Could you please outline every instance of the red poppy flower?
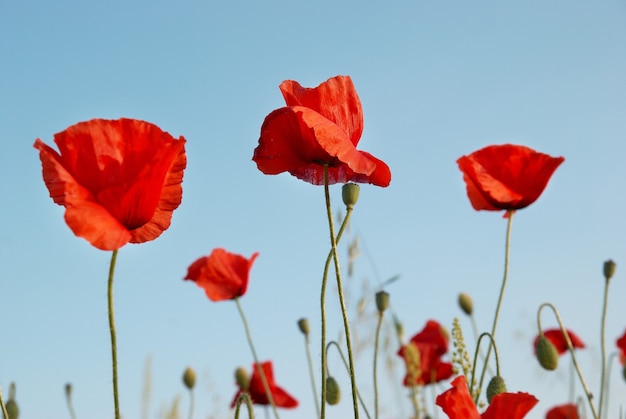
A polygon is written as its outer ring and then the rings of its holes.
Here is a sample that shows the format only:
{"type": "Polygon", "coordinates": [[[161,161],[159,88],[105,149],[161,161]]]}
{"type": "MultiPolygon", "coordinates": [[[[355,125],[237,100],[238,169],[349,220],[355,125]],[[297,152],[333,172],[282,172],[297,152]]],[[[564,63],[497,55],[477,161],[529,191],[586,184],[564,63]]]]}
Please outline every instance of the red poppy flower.
{"type": "Polygon", "coordinates": [[[205,256],[198,259],[189,266],[187,275],[184,279],[193,281],[200,287],[204,289],[207,296],[213,301],[219,301],[232,299],[244,295],[247,289],[249,278],[249,272],[255,260],[260,253],[256,252],[248,259],[238,254],[231,253],[221,248],[215,248],[209,256],[205,256]]]}
{"type": "Polygon", "coordinates": [[[618,338],[616,342],[619,352],[619,357],[621,364],[626,366],[626,330],[622,336],[622,337],[618,338]]]}
{"type": "Polygon", "coordinates": [[[443,362],[441,358],[448,350],[448,337],[442,326],[437,322],[433,320],[429,320],[423,330],[411,338],[409,344],[413,347],[404,346],[398,351],[398,355],[404,358],[407,369],[407,373],[403,381],[404,386],[426,385],[441,381],[450,378],[453,374],[453,368],[451,363],[443,362]],[[415,355],[411,354],[413,349],[417,351],[417,359],[413,359],[415,355]]]}
{"type": "Polygon", "coordinates": [[[578,413],[578,409],[576,404],[566,404],[554,407],[548,411],[546,415],[546,419],[579,419],[580,417],[578,413]]]}
{"type": "Polygon", "coordinates": [[[457,161],[467,187],[467,193],[474,210],[515,210],[524,208],[530,205],[540,196],[557,167],[564,161],[564,157],[552,157],[523,146],[507,144],[489,146],[474,152],[469,155],[460,157],[457,161]]]}
{"type": "Polygon", "coordinates": [[[527,393],[502,393],[493,397],[491,402],[486,411],[480,414],[472,399],[464,376],[458,376],[451,382],[452,388],[439,395],[436,400],[436,404],[441,407],[446,415],[451,419],[522,419],[539,401],[533,396],[527,393]]]}
{"type": "MultiPolygon", "coordinates": [[[[268,361],[260,363],[272,396],[275,406],[286,408],[294,408],[298,406],[298,401],[275,383],[273,374],[272,361],[268,361]]],[[[261,376],[257,367],[253,363],[253,373],[249,383],[248,392],[252,400],[253,404],[264,405],[269,405],[270,403],[265,390],[261,376]]],[[[242,393],[240,388],[236,394],[231,404],[231,408],[235,407],[237,400],[242,393]]]]}
{"type": "MultiPolygon", "coordinates": [[[[558,354],[561,355],[568,351],[567,342],[562,333],[561,329],[550,329],[548,330],[544,330],[544,336],[554,345],[557,350],[558,354]]],[[[568,329],[566,329],[568,335],[571,341],[574,348],[577,349],[585,348],[585,344],[575,333],[568,329]]],[[[539,339],[539,335],[534,339],[533,347],[536,348],[539,339]]]]}
{"type": "Polygon", "coordinates": [[[280,88],[287,106],[273,111],[266,117],[261,129],[259,143],[254,152],[253,158],[259,170],[266,174],[276,174],[287,172],[298,178],[315,185],[324,185],[324,165],[328,167],[328,184],[352,182],[369,183],[384,187],[389,185],[391,178],[390,170],[385,163],[366,152],[355,149],[363,132],[363,119],[361,103],[349,76],[336,76],[314,88],[305,88],[295,81],[288,80],[281,83],[280,88]]]}
{"type": "Polygon", "coordinates": [[[183,173],[186,166],[185,140],[182,136],[177,140],[153,124],[143,121],[131,119],[108,120],[95,119],[74,125],[53,136],[59,153],[37,138],[33,146],[39,151],[43,169],[43,178],[54,202],[65,207],[65,220],[74,234],[87,240],[94,246],[103,250],[116,250],[128,243],[141,243],[155,239],[170,226],[172,214],[181,202],[183,173]]]}

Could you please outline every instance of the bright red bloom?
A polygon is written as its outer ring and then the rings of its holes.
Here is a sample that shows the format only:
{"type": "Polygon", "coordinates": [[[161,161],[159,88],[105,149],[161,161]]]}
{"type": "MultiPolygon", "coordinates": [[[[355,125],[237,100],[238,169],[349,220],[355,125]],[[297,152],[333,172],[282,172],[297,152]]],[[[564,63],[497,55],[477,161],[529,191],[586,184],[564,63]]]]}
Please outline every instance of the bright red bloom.
{"type": "Polygon", "coordinates": [[[619,338],[616,340],[616,344],[620,353],[619,352],[619,357],[621,364],[626,366],[626,330],[623,335],[619,338]]]}
{"type": "Polygon", "coordinates": [[[131,119],[108,120],[94,119],[71,126],[53,137],[59,153],[37,138],[33,146],[39,151],[43,169],[43,179],[54,202],[65,207],[65,220],[74,234],[87,240],[94,246],[103,250],[116,250],[128,243],[141,243],[155,239],[170,226],[172,214],[181,202],[183,173],[186,166],[185,140],[182,136],[177,140],[152,123],[131,119]]]}
{"type": "Polygon", "coordinates": [[[507,144],[489,146],[474,152],[469,155],[460,157],[457,161],[467,187],[467,193],[472,205],[475,210],[515,210],[524,208],[536,201],[545,188],[555,170],[564,161],[564,157],[552,157],[523,146],[507,144]]]}
{"type": "Polygon", "coordinates": [[[522,419],[539,401],[533,396],[527,393],[502,393],[493,397],[491,402],[487,409],[484,413],[480,414],[472,399],[464,376],[458,376],[451,382],[452,388],[439,395],[436,400],[436,404],[441,407],[446,415],[451,419],[522,419]]]}
{"type": "Polygon", "coordinates": [[[279,86],[287,106],[273,111],[266,117],[262,126],[258,145],[254,152],[253,158],[259,170],[266,174],[276,174],[287,172],[300,179],[315,185],[324,185],[324,165],[328,166],[328,184],[352,182],[369,183],[384,187],[389,185],[391,178],[390,170],[384,162],[367,153],[356,149],[363,130],[363,117],[361,104],[350,76],[336,76],[314,88],[305,88],[295,81],[290,80],[284,81],[279,86]]]}
{"type": "Polygon", "coordinates": [[[404,386],[426,385],[441,381],[450,378],[453,374],[452,364],[441,360],[441,357],[447,353],[448,349],[448,337],[442,326],[437,322],[433,320],[429,320],[423,330],[411,338],[409,344],[412,348],[403,345],[398,352],[398,355],[404,358],[407,369],[407,373],[403,381],[404,386]],[[418,353],[417,360],[413,359],[411,351],[413,347],[418,353]]]}
{"type": "MultiPolygon", "coordinates": [[[[547,330],[544,330],[544,336],[554,345],[557,350],[558,354],[561,355],[568,351],[567,343],[565,338],[562,333],[561,329],[551,329],[547,330]]],[[[585,348],[585,344],[575,333],[568,329],[566,329],[568,335],[571,341],[574,348],[577,349],[585,348]]],[[[539,339],[539,335],[534,339],[533,347],[536,348],[539,339]]]]}
{"type": "MultiPolygon", "coordinates": [[[[298,401],[275,383],[273,374],[272,361],[268,361],[260,363],[270,390],[275,406],[286,408],[294,408],[298,406],[298,401]]],[[[253,363],[253,373],[250,379],[248,391],[253,404],[264,405],[269,405],[270,403],[263,385],[263,382],[257,366],[253,363]]],[[[237,400],[242,393],[240,388],[236,394],[231,404],[231,408],[235,407],[237,400]]]]}
{"type": "Polygon", "coordinates": [[[215,248],[209,256],[205,256],[198,259],[189,266],[187,275],[184,279],[193,281],[200,287],[204,289],[207,296],[213,301],[219,301],[232,299],[244,295],[247,289],[249,278],[249,273],[253,263],[260,253],[256,252],[248,259],[240,255],[229,252],[221,248],[215,248]]]}
{"type": "Polygon", "coordinates": [[[578,409],[576,404],[565,404],[558,406],[554,407],[546,413],[546,419],[579,419],[580,417],[578,413],[578,409]]]}

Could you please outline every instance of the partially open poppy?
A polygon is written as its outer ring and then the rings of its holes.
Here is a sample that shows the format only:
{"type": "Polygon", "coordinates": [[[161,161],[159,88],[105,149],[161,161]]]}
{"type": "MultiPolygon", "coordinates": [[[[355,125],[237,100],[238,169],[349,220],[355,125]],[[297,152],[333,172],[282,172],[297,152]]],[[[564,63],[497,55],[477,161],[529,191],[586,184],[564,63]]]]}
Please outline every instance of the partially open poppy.
{"type": "Polygon", "coordinates": [[[366,152],[355,149],[363,132],[363,117],[361,104],[350,76],[336,76],[314,88],[304,88],[297,81],[288,80],[281,83],[280,88],[287,106],[273,111],[266,117],[262,126],[258,145],[254,151],[253,158],[259,170],[266,174],[276,174],[287,172],[300,179],[315,185],[324,185],[324,166],[328,167],[328,184],[352,182],[369,183],[384,187],[389,185],[391,178],[390,170],[385,163],[366,152]]]}
{"type": "Polygon", "coordinates": [[[94,246],[103,250],[116,250],[128,243],[141,243],[155,239],[169,227],[173,212],[181,203],[183,172],[186,166],[185,140],[182,136],[177,140],[152,123],[131,119],[108,120],[94,119],[71,126],[53,137],[59,153],[37,138],[33,146],[39,151],[43,169],[43,179],[54,202],[65,207],[65,220],[74,234],[87,240],[94,246]]]}
{"type": "Polygon", "coordinates": [[[485,412],[480,414],[471,396],[466,380],[465,376],[458,376],[451,382],[452,388],[437,396],[436,400],[436,404],[441,407],[446,415],[451,419],[522,419],[539,402],[535,397],[527,393],[503,393],[493,396],[491,402],[485,412]]]}
{"type": "Polygon", "coordinates": [[[623,335],[619,338],[616,340],[616,344],[619,351],[619,357],[621,364],[626,366],[626,330],[623,335]]]}
{"type": "Polygon", "coordinates": [[[543,191],[557,167],[564,161],[564,157],[554,157],[533,150],[524,146],[507,144],[505,145],[492,145],[474,152],[469,155],[460,157],[457,161],[459,168],[463,173],[469,199],[474,209],[479,210],[515,210],[524,208],[536,201],[543,191]]]}
{"type": "MultiPolygon", "coordinates": [[[[294,408],[298,406],[298,401],[283,389],[276,384],[274,380],[272,362],[270,361],[260,363],[260,364],[274,402],[275,406],[286,408],[294,408]]],[[[270,403],[265,390],[262,379],[257,366],[253,363],[253,374],[249,381],[249,385],[247,390],[253,403],[260,405],[269,405],[270,403]]],[[[231,404],[231,408],[235,407],[237,400],[242,393],[241,387],[237,392],[231,404]]]]}
{"type": "Polygon", "coordinates": [[[409,344],[400,348],[398,355],[404,358],[407,372],[403,381],[404,386],[426,385],[438,382],[450,378],[453,374],[453,368],[451,363],[442,361],[442,356],[446,354],[448,350],[448,343],[449,339],[444,329],[437,321],[429,320],[422,331],[411,338],[409,344]]]}
{"type": "MultiPolygon", "coordinates": [[[[562,333],[561,329],[550,329],[543,331],[544,336],[554,345],[557,350],[558,354],[561,355],[568,351],[568,348],[566,340],[562,333]]],[[[568,336],[572,342],[572,346],[576,349],[580,349],[585,348],[585,344],[575,333],[570,330],[566,329],[568,336]]],[[[535,339],[533,344],[533,348],[537,348],[537,343],[539,339],[539,334],[535,339]]]]}
{"type": "Polygon", "coordinates": [[[210,255],[199,258],[189,266],[187,275],[184,279],[193,281],[200,287],[204,289],[207,297],[213,301],[219,301],[232,299],[244,295],[247,289],[249,280],[249,273],[252,266],[259,253],[255,252],[249,259],[237,254],[231,253],[221,248],[217,248],[212,251],[210,255]]]}
{"type": "Polygon", "coordinates": [[[580,417],[578,413],[578,409],[576,404],[569,403],[569,404],[560,405],[552,408],[546,413],[546,419],[579,419],[580,417]]]}

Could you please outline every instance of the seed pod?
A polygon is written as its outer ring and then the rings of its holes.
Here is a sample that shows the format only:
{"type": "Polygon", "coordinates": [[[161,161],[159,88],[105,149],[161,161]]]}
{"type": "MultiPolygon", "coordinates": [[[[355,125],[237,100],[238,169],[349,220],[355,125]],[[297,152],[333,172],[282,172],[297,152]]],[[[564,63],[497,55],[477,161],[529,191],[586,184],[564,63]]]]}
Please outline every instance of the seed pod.
{"type": "Polygon", "coordinates": [[[535,349],[536,355],[539,362],[542,367],[547,370],[554,370],[557,368],[559,355],[557,350],[553,343],[549,340],[542,334],[539,338],[535,349]]]}
{"type": "Polygon", "coordinates": [[[488,402],[491,403],[493,396],[506,392],[506,386],[504,381],[502,377],[498,375],[493,377],[490,381],[488,385],[486,393],[487,395],[488,402]]]}
{"type": "Polygon", "coordinates": [[[376,298],[376,302],[377,308],[380,313],[382,313],[388,308],[389,304],[389,293],[388,293],[384,291],[379,291],[378,293],[377,291],[375,298],[376,298]]]}
{"type": "Polygon", "coordinates": [[[335,405],[340,402],[341,395],[340,388],[336,380],[332,376],[328,376],[326,380],[326,400],[329,405],[335,405]]]}
{"type": "Polygon", "coordinates": [[[611,259],[608,260],[604,262],[603,271],[605,279],[607,282],[612,278],[614,274],[616,269],[616,264],[611,259]]]}
{"type": "Polygon", "coordinates": [[[5,404],[6,409],[8,414],[8,419],[18,419],[19,415],[19,409],[15,397],[16,388],[15,383],[11,383],[9,391],[9,398],[5,404]]]}
{"type": "Polygon", "coordinates": [[[240,367],[236,369],[235,374],[235,378],[238,385],[242,391],[247,391],[249,387],[249,379],[247,371],[244,368],[240,367]]]}
{"type": "Polygon", "coordinates": [[[196,379],[196,375],[194,370],[189,367],[185,369],[182,379],[185,386],[190,390],[194,389],[196,379]]]}
{"type": "Polygon", "coordinates": [[[298,326],[301,332],[306,336],[308,336],[310,331],[309,323],[307,319],[305,318],[300,318],[302,319],[298,320],[298,326]]]}
{"type": "Polygon", "coordinates": [[[342,190],[342,195],[343,201],[346,206],[346,208],[350,209],[354,207],[358,200],[359,196],[360,188],[358,184],[352,183],[348,183],[343,185],[342,190]]]}
{"type": "Polygon", "coordinates": [[[458,297],[458,303],[460,307],[465,314],[469,316],[471,316],[473,312],[473,303],[472,299],[468,294],[464,293],[460,293],[458,297]]]}

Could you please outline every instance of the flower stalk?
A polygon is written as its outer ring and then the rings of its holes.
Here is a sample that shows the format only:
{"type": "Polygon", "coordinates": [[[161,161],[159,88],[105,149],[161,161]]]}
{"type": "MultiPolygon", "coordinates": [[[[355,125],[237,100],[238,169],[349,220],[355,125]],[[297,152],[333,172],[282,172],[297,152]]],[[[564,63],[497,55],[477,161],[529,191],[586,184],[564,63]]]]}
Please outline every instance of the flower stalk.
{"type": "Polygon", "coordinates": [[[118,251],[117,249],[112,251],[108,279],[108,314],[111,344],[112,364],[113,386],[113,390],[115,415],[115,419],[120,419],[119,399],[118,382],[117,357],[116,331],[115,327],[114,312],[113,286],[114,278],[114,273],[118,251]]]}

